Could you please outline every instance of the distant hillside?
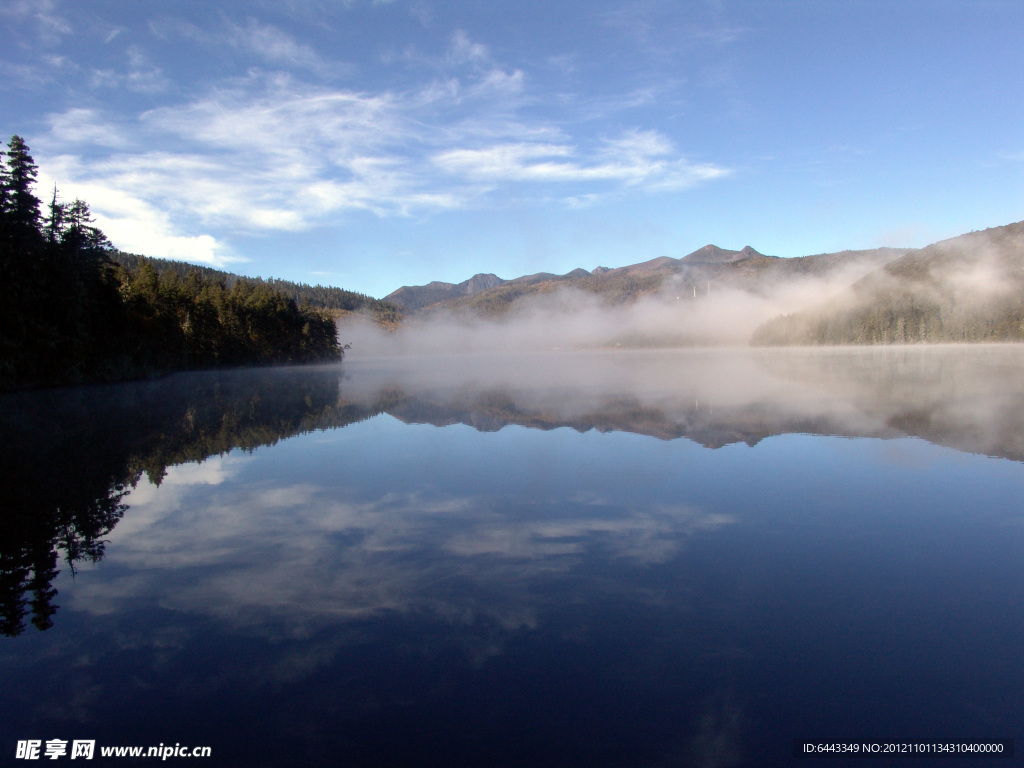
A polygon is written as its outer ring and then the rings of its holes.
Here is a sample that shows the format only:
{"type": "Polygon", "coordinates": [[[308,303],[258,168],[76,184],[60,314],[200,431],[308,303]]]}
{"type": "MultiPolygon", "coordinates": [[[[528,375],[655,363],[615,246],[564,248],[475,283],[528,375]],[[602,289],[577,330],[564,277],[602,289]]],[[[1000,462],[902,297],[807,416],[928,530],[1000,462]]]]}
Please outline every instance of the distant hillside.
{"type": "Polygon", "coordinates": [[[849,251],[787,259],[764,255],[749,246],[737,251],[707,245],[679,259],[665,256],[644,262],[617,268],[598,267],[591,271],[576,269],[564,275],[539,273],[505,281],[492,274],[479,274],[459,284],[436,282],[423,286],[405,286],[388,295],[384,300],[398,305],[411,313],[427,314],[439,311],[452,311],[487,317],[501,316],[507,313],[515,303],[525,298],[569,288],[596,295],[610,305],[624,304],[646,295],[662,292],[691,297],[703,296],[716,288],[733,287],[756,293],[764,292],[773,281],[799,276],[825,276],[845,266],[858,263],[868,269],[882,265],[907,253],[907,249],[878,249],[867,251],[849,251]]]}
{"type": "MultiPolygon", "coordinates": [[[[184,262],[145,257],[160,276],[173,273],[183,280],[189,272],[199,272],[203,278],[213,280],[222,280],[229,289],[240,279],[268,286],[292,299],[298,304],[307,303],[311,306],[329,311],[336,317],[363,312],[371,314],[376,322],[387,327],[393,326],[401,320],[402,309],[394,304],[355,292],[335,287],[316,286],[277,279],[248,278],[237,274],[184,262]]],[[[144,257],[122,252],[114,252],[111,260],[130,268],[136,268],[144,257]]]]}
{"type": "Polygon", "coordinates": [[[967,234],[910,252],[862,278],[851,287],[847,296],[837,301],[773,319],[757,330],[753,342],[762,345],[933,343],[937,342],[1024,341],[1024,221],[967,234]]]}
{"type": "Polygon", "coordinates": [[[507,282],[492,274],[478,274],[473,277],[458,284],[435,281],[424,286],[404,287],[398,289],[388,296],[384,300],[407,310],[414,311],[458,297],[469,295],[501,285],[507,282]]]}

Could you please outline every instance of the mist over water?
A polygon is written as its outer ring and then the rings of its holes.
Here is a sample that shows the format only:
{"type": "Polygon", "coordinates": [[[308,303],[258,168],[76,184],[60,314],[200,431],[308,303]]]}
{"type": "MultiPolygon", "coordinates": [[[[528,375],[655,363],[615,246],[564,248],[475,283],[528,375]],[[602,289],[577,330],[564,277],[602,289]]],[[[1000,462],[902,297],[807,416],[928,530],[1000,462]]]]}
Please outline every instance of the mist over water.
{"type": "Polygon", "coordinates": [[[768,435],[792,432],[880,437],[912,435],[973,452],[1024,460],[1024,345],[940,345],[861,348],[635,350],[400,356],[360,359],[346,365],[343,393],[364,405],[380,399],[383,391],[391,394],[389,411],[412,421],[463,421],[497,428],[506,425],[633,431],[667,439],[685,436],[708,445],[757,441],[768,435]]]}

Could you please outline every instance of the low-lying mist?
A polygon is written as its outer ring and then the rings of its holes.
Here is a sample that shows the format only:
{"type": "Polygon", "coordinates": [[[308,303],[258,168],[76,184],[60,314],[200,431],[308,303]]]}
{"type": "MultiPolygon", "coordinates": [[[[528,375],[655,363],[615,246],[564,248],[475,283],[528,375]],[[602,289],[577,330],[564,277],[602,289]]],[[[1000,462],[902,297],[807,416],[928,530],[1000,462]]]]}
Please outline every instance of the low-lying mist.
{"type": "Polygon", "coordinates": [[[340,391],[344,402],[359,404],[368,411],[384,411],[404,421],[442,425],[463,423],[488,432],[512,425],[543,429],[567,427],[579,430],[624,431],[666,439],[687,437],[711,448],[738,442],[753,444],[770,435],[800,433],[889,438],[912,435],[970,452],[1024,461],[1024,345],[926,345],[853,348],[630,350],[547,351],[358,359],[346,364],[340,391]]]}
{"type": "Polygon", "coordinates": [[[777,346],[798,344],[837,345],[1024,341],[1024,222],[940,242],[906,255],[865,276],[829,302],[823,302],[773,318],[756,330],[752,340],[755,344],[777,346]]]}
{"type": "Polygon", "coordinates": [[[340,327],[341,342],[353,344],[354,354],[376,356],[569,349],[699,347],[705,346],[886,344],[1024,340],[1024,226],[1024,222],[939,242],[918,251],[893,251],[884,259],[879,252],[845,253],[791,260],[762,257],[725,262],[680,261],[672,265],[635,265],[570,286],[554,279],[540,284],[511,282],[473,295],[472,300],[441,309],[436,304],[410,316],[397,331],[385,333],[369,322],[349,321],[340,327]]]}
{"type": "Polygon", "coordinates": [[[837,299],[850,291],[850,285],[877,265],[857,262],[831,272],[826,276],[791,276],[759,280],[753,289],[734,286],[723,280],[702,281],[700,287],[678,275],[668,279],[659,291],[630,300],[610,301],[605,295],[568,288],[524,296],[499,317],[484,317],[463,311],[439,312],[410,317],[396,332],[386,332],[363,318],[348,320],[339,328],[341,342],[351,344],[355,355],[377,356],[569,349],[726,346],[748,346],[755,329],[773,317],[837,299]]]}

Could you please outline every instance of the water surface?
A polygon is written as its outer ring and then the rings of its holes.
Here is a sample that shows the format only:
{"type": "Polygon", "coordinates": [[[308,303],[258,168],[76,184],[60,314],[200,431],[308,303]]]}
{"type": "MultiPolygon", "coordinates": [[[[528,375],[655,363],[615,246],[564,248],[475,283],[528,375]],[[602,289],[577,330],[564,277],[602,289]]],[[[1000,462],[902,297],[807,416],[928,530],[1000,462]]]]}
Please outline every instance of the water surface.
{"type": "Polygon", "coordinates": [[[1024,351],[1010,346],[829,352],[596,352],[440,359],[352,360],[341,367],[187,374],[153,382],[3,398],[5,512],[2,526],[1,749],[11,757],[22,739],[95,739],[98,745],[209,744],[208,765],[397,765],[704,766],[789,764],[794,740],[983,740],[1015,738],[1024,716],[1024,515],[1024,351]]]}

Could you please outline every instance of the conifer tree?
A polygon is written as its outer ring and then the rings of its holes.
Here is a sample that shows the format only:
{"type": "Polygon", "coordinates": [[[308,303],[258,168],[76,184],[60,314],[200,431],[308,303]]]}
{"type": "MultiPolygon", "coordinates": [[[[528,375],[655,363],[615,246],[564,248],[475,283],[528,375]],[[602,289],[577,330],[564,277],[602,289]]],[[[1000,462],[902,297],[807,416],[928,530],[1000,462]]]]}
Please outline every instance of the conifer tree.
{"type": "Polygon", "coordinates": [[[33,188],[38,171],[33,159],[29,153],[29,148],[21,137],[14,135],[9,142],[7,156],[0,179],[0,184],[4,189],[2,213],[8,233],[18,241],[37,237],[40,218],[40,202],[33,192],[33,188]]]}

